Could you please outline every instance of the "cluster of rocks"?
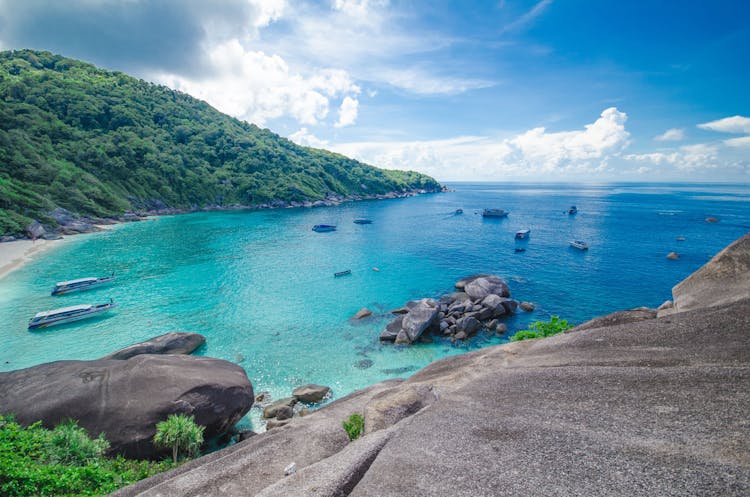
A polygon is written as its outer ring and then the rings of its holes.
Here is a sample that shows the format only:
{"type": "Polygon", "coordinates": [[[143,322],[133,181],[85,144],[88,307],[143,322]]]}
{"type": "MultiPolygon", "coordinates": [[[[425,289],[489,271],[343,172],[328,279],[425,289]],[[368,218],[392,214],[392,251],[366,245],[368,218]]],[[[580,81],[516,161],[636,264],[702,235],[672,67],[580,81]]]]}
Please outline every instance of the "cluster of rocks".
{"type": "Polygon", "coordinates": [[[381,332],[380,341],[392,341],[396,344],[411,344],[420,339],[424,333],[430,333],[457,341],[467,339],[483,329],[501,334],[507,331],[506,325],[499,320],[514,313],[520,305],[525,311],[534,310],[533,304],[526,302],[520,303],[510,297],[510,290],[505,280],[495,275],[477,274],[460,280],[454,285],[458,291],[444,296],[437,300],[428,298],[417,301],[410,301],[404,307],[394,310],[393,314],[400,314],[381,332]]]}
{"type": "Polygon", "coordinates": [[[294,416],[304,416],[309,413],[308,405],[318,404],[329,398],[331,394],[331,389],[327,386],[312,384],[308,384],[294,389],[291,396],[272,401],[269,392],[263,392],[256,396],[256,406],[262,409],[262,416],[266,420],[266,429],[271,429],[283,426],[289,423],[294,416]]]}

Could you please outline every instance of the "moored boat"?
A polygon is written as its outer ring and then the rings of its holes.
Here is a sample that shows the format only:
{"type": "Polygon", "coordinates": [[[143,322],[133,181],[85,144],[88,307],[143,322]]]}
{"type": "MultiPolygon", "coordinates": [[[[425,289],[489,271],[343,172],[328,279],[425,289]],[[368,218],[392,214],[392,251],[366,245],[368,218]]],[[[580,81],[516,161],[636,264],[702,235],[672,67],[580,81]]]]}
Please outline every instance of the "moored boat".
{"type": "Polygon", "coordinates": [[[109,303],[94,305],[87,304],[71,306],[57,309],[39,312],[29,321],[28,328],[29,330],[45,328],[50,326],[72,322],[99,315],[117,306],[111,299],[109,303]]]}
{"type": "Polygon", "coordinates": [[[349,269],[347,270],[346,270],[334,273],[334,277],[339,277],[349,275],[351,274],[351,270],[349,269]]]}
{"type": "Polygon", "coordinates": [[[313,226],[312,230],[316,232],[329,232],[337,230],[335,225],[322,224],[319,224],[313,226]]]}
{"type": "Polygon", "coordinates": [[[352,221],[356,224],[372,224],[372,220],[371,219],[363,218],[357,218],[352,221]]]}
{"type": "Polygon", "coordinates": [[[570,246],[577,249],[582,250],[588,250],[588,244],[583,241],[579,240],[569,241],[570,246]]]}
{"type": "Polygon", "coordinates": [[[574,205],[568,209],[568,213],[569,215],[573,215],[577,213],[578,211],[576,206],[574,205]]]}
{"type": "Polygon", "coordinates": [[[498,218],[507,217],[509,213],[506,211],[502,209],[490,208],[492,209],[484,209],[482,215],[484,217],[489,217],[498,218]]]}
{"type": "Polygon", "coordinates": [[[459,208],[454,211],[454,214],[459,215],[464,213],[463,209],[459,208]]]}
{"type": "Polygon", "coordinates": [[[530,233],[530,229],[521,229],[523,230],[518,230],[515,235],[516,240],[517,239],[526,239],[529,237],[530,233]]]}
{"type": "Polygon", "coordinates": [[[87,290],[109,284],[113,282],[115,278],[114,273],[109,276],[96,278],[92,277],[81,278],[72,280],[57,282],[51,292],[52,296],[87,290]]]}

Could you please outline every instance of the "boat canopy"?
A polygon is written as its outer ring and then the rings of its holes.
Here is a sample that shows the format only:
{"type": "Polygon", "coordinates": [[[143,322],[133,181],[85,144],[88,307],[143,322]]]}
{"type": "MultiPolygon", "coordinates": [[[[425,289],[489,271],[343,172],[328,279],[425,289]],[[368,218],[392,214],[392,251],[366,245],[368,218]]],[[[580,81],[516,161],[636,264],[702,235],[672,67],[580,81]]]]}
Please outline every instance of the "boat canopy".
{"type": "Polygon", "coordinates": [[[71,280],[56,283],[56,287],[76,285],[77,284],[97,281],[97,278],[93,277],[85,277],[87,278],[82,278],[71,280]]]}
{"type": "Polygon", "coordinates": [[[47,317],[70,312],[90,310],[92,306],[89,304],[82,304],[53,310],[43,311],[36,314],[33,319],[47,317]]]}

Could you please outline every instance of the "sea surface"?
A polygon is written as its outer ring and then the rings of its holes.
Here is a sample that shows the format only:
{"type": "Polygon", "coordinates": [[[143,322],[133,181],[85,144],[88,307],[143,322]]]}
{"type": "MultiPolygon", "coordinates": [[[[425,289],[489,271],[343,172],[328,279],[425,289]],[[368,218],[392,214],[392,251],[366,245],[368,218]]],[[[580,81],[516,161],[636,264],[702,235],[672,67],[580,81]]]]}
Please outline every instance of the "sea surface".
{"type": "MultiPolygon", "coordinates": [[[[79,236],[0,280],[0,372],[57,360],[97,358],[115,350],[169,331],[201,332],[208,340],[197,354],[225,359],[244,366],[257,392],[268,391],[276,398],[286,396],[299,384],[316,383],[332,386],[335,399],[379,380],[406,376],[440,358],[507,341],[507,337],[482,334],[462,345],[442,340],[403,348],[378,342],[379,333],[392,317],[388,312],[409,300],[449,293],[457,279],[477,272],[494,273],[507,278],[514,298],[536,303],[534,313],[520,312],[506,322],[512,331],[525,328],[532,321],[558,315],[574,324],[613,311],[640,306],[656,307],[671,297],[671,288],[731,242],[750,231],[750,185],[615,184],[611,185],[492,184],[454,183],[452,192],[401,199],[350,203],[328,208],[211,212],[152,218],[146,221],[115,226],[110,232],[79,236]],[[119,306],[110,315],[35,332],[27,332],[27,322],[36,312],[75,304],[107,302],[111,297],[119,306]],[[49,292],[56,281],[88,276],[103,276],[115,272],[116,285],[88,292],[51,298],[49,292]],[[485,206],[511,211],[507,219],[485,219],[480,215],[485,206]],[[371,309],[375,316],[355,322],[351,318],[362,306],[371,309]],[[337,224],[337,232],[313,233],[313,224],[337,224]],[[569,240],[585,240],[591,248],[586,253],[569,247],[569,240]],[[532,231],[528,241],[514,241],[514,232],[527,227],[532,231]],[[372,225],[353,224],[356,217],[372,218],[372,225]],[[565,213],[572,204],[580,210],[574,217],[565,213]],[[678,261],[665,258],[671,250],[680,253],[678,261]],[[333,273],[349,269],[352,275],[336,278],[333,273]],[[707,224],[706,217],[717,217],[720,222],[707,224]]],[[[257,419],[250,415],[243,423],[257,428],[257,419]]]]}

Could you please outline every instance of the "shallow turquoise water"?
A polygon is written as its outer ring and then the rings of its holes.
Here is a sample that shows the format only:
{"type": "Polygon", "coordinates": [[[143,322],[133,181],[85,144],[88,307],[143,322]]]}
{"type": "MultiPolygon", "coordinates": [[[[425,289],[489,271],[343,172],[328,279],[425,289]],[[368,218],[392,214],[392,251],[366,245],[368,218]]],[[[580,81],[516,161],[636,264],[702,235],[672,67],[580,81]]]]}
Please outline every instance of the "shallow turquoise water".
{"type": "Polygon", "coordinates": [[[11,370],[59,359],[91,359],[168,331],[196,331],[207,336],[207,345],[198,353],[239,363],[246,369],[257,391],[269,390],[276,397],[288,395],[295,385],[311,382],[331,385],[337,398],[376,381],[405,375],[439,358],[505,340],[481,335],[469,344],[455,346],[445,341],[402,348],[378,344],[377,335],[389,320],[388,311],[411,299],[448,293],[456,279],[475,272],[493,272],[508,278],[514,297],[535,302],[539,307],[533,314],[522,313],[508,323],[511,330],[555,313],[576,323],[601,314],[640,305],[657,306],[671,296],[670,288],[750,228],[750,186],[662,185],[566,186],[553,185],[455,184],[456,192],[396,200],[353,203],[331,208],[201,213],[161,218],[119,226],[107,233],[81,236],[0,280],[0,370],[11,370]],[[69,305],[107,301],[111,296],[120,306],[109,316],[36,332],[27,332],[27,321],[37,311],[69,305]],[[104,275],[116,271],[116,286],[54,298],[48,295],[54,282],[77,277],[104,275]],[[484,207],[499,207],[512,212],[506,220],[486,220],[475,212],[484,207]],[[355,324],[349,318],[364,305],[373,310],[377,316],[355,324]],[[338,224],[338,232],[312,233],[311,226],[321,223],[338,224]],[[569,239],[584,239],[592,248],[584,253],[568,247],[569,239]],[[531,228],[529,241],[514,241],[515,230],[531,228]],[[371,217],[373,225],[352,224],[356,217],[371,217]],[[562,213],[573,203],[580,209],[576,217],[562,213]],[[667,260],[664,255],[673,250],[683,255],[678,261],[667,260]],[[353,275],[335,279],[332,273],[350,268],[353,275]],[[705,223],[706,216],[718,216],[720,223],[705,223]],[[514,253],[515,246],[525,246],[525,253],[514,253]],[[460,206],[465,214],[452,214],[460,206]]]}

